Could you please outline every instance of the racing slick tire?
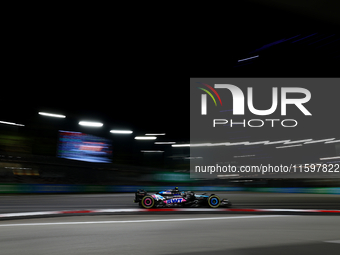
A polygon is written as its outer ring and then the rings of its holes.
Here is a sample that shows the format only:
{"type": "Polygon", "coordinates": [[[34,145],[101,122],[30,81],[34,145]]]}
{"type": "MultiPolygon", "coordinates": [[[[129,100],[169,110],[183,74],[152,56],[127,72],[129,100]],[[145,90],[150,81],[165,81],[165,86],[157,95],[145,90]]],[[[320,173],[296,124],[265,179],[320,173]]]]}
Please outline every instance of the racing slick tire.
{"type": "Polygon", "coordinates": [[[215,195],[211,195],[208,199],[208,205],[213,208],[216,208],[220,206],[221,201],[219,197],[215,195]]]}
{"type": "Polygon", "coordinates": [[[155,205],[155,201],[153,197],[151,196],[144,196],[140,203],[142,207],[148,209],[152,208],[155,205]]]}

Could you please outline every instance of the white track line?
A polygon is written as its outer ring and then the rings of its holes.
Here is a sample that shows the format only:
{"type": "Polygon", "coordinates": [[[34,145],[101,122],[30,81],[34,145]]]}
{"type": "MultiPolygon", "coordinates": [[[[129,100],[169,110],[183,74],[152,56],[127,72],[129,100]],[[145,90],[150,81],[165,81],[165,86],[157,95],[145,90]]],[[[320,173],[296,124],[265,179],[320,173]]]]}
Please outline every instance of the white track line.
{"type": "Polygon", "coordinates": [[[335,243],[340,244],[340,240],[334,240],[332,241],[326,241],[324,242],[331,243],[335,243]]]}
{"type": "Polygon", "coordinates": [[[60,212],[58,211],[46,211],[44,212],[28,212],[16,213],[12,213],[0,214],[0,218],[5,217],[17,217],[30,216],[47,215],[60,214],[60,212]]]}
{"type": "Polygon", "coordinates": [[[159,222],[166,222],[187,221],[192,221],[213,220],[227,220],[238,219],[259,218],[280,217],[293,217],[290,215],[258,215],[256,216],[246,216],[224,217],[220,217],[198,218],[190,218],[168,219],[146,220],[140,220],[118,221],[100,221],[78,222],[62,222],[40,223],[34,223],[12,224],[1,224],[0,227],[25,226],[38,226],[59,225],[69,225],[90,224],[107,224],[128,223],[138,223],[159,222]]]}

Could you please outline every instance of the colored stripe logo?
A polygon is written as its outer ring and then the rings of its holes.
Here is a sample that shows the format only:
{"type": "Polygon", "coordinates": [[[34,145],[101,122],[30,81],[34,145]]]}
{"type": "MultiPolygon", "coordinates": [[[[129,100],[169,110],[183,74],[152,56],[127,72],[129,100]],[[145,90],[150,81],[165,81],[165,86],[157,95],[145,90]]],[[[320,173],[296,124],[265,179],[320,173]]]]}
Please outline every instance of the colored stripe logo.
{"type": "MultiPolygon", "coordinates": [[[[209,85],[204,83],[198,82],[196,83],[199,83],[205,86],[211,90],[217,97],[222,107],[222,102],[219,95],[215,89],[209,85]]],[[[199,87],[198,88],[206,92],[213,100],[215,104],[216,107],[217,105],[216,101],[215,99],[211,92],[210,92],[206,89],[199,87]]]]}

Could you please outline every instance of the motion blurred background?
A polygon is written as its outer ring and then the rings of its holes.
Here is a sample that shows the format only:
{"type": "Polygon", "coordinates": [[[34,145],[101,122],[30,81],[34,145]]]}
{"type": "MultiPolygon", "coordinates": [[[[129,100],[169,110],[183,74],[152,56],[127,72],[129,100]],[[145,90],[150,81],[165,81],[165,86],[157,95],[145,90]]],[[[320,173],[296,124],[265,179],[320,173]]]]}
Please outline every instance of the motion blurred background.
{"type": "MultiPolygon", "coordinates": [[[[192,16],[186,34],[180,33],[170,17],[164,21],[162,29],[156,26],[160,13],[142,22],[135,20],[131,26],[122,26],[122,19],[111,20],[104,15],[97,24],[87,19],[75,19],[72,11],[62,18],[57,15],[45,22],[51,13],[42,14],[44,18],[31,17],[28,22],[10,21],[3,39],[2,75],[0,121],[0,193],[39,193],[114,192],[132,191],[140,187],[150,190],[178,186],[194,190],[204,189],[229,190],[247,189],[270,190],[287,187],[318,188],[318,192],[331,192],[329,188],[340,187],[340,179],[277,179],[227,178],[211,180],[193,180],[189,176],[190,147],[176,147],[176,145],[189,143],[189,97],[188,74],[192,77],[337,77],[339,70],[339,19],[335,8],[322,1],[284,1],[248,0],[227,6],[224,15],[216,14],[215,29],[209,27],[201,13],[192,16]],[[79,121],[91,121],[101,123],[99,127],[79,125],[79,121]],[[154,140],[134,139],[138,136],[157,138],[154,140]],[[233,12],[231,23],[224,18],[233,12]],[[38,113],[49,113],[63,115],[58,117],[38,113]],[[118,133],[113,130],[131,131],[126,133],[118,133]],[[245,27],[240,28],[240,23],[246,23],[245,27]]],[[[340,156],[339,142],[327,145],[333,157],[340,156]]],[[[333,100],[334,113],[332,117],[337,118],[338,102],[333,100]]],[[[340,137],[340,133],[335,131],[331,135],[340,137]]],[[[296,155],[305,153],[297,148],[296,155]]]]}

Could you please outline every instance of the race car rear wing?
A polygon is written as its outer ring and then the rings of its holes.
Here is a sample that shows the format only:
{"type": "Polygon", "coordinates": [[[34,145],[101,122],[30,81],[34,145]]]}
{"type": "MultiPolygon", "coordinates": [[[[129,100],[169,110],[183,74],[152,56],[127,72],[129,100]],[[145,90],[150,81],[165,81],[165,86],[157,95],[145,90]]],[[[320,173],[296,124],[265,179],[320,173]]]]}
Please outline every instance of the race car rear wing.
{"type": "Polygon", "coordinates": [[[140,202],[143,198],[143,197],[147,195],[147,192],[146,191],[142,189],[138,189],[135,193],[135,197],[134,202],[136,203],[140,202]]]}

